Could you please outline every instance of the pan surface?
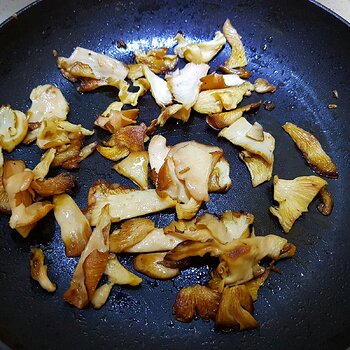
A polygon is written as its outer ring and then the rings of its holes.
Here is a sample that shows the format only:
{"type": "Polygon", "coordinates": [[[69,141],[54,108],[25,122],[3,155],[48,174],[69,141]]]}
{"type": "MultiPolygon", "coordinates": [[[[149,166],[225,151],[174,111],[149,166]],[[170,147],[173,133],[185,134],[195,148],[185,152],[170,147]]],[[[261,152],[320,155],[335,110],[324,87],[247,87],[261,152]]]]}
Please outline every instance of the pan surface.
{"type": "MultiPolygon", "coordinates": [[[[115,287],[105,306],[100,310],[76,310],[62,300],[77,261],[65,258],[59,230],[52,215],[39,224],[26,240],[9,229],[7,216],[0,217],[0,338],[2,342],[15,349],[146,348],[157,346],[164,348],[281,349],[324,348],[343,349],[350,345],[349,246],[350,202],[348,192],[350,180],[349,170],[350,128],[350,27],[308,1],[299,0],[163,1],[64,0],[56,1],[47,0],[37,3],[0,27],[0,104],[10,104],[17,109],[26,111],[30,106],[29,93],[39,84],[52,83],[60,88],[70,104],[70,121],[92,128],[94,117],[118,96],[114,89],[104,87],[92,93],[78,94],[75,86],[61,76],[52,53],[55,48],[62,56],[68,56],[77,45],[116,57],[127,63],[132,59],[132,51],[138,44],[147,49],[153,46],[169,46],[169,40],[180,30],[191,39],[210,39],[228,16],[242,36],[253,78],[264,77],[278,86],[277,93],[262,97],[276,102],[276,108],[270,112],[263,109],[249,119],[260,122],[276,139],[274,174],[289,179],[313,173],[281,126],[287,121],[295,122],[315,135],[338,166],[339,180],[329,180],[329,188],[334,197],[335,207],[331,217],[324,217],[316,211],[316,201],[310,205],[309,212],[297,221],[289,235],[283,234],[277,222],[267,211],[272,203],[272,181],[252,190],[248,170],[238,159],[238,149],[222,139],[206,125],[202,117],[194,113],[189,123],[183,125],[172,121],[157,132],[167,137],[169,144],[191,139],[221,146],[230,162],[233,185],[227,194],[214,194],[204,209],[217,214],[226,209],[247,211],[254,214],[257,234],[279,233],[297,246],[295,258],[277,263],[282,274],[272,274],[260,291],[260,296],[255,305],[255,315],[260,324],[260,329],[238,333],[223,334],[213,331],[213,324],[195,320],[188,325],[173,320],[171,309],[177,292],[181,287],[206,281],[209,275],[206,265],[187,270],[172,281],[158,282],[145,277],[141,288],[115,287]],[[45,292],[30,278],[29,259],[31,245],[43,247],[48,260],[49,274],[59,287],[53,296],[45,292]],[[128,44],[128,50],[117,49],[116,41],[121,39],[128,44]],[[336,101],[330,93],[336,88],[340,98],[336,101]],[[326,107],[335,102],[339,107],[333,111],[326,107]]],[[[80,170],[75,173],[80,185],[74,197],[81,208],[85,208],[88,189],[96,179],[132,185],[110,169],[112,163],[95,153],[81,164],[80,170]]],[[[41,157],[37,146],[23,147],[4,157],[11,159],[22,159],[32,169],[41,157]]],[[[148,123],[158,115],[159,109],[148,94],[140,100],[140,120],[148,123]]],[[[161,228],[173,219],[173,213],[163,213],[152,217],[161,228]]],[[[230,50],[228,46],[209,64],[214,68],[228,57],[230,50]]],[[[92,139],[106,139],[108,135],[97,129],[92,139]]],[[[133,257],[123,257],[122,262],[129,266],[133,257]]],[[[261,96],[254,96],[249,101],[257,101],[261,96]]]]}

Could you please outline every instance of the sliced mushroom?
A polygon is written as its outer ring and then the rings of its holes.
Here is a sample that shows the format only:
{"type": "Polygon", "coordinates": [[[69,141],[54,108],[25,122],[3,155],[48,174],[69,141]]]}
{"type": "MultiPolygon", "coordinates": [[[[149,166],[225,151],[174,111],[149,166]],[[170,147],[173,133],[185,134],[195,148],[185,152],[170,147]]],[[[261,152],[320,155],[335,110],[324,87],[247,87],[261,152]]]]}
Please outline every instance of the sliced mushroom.
{"type": "Polygon", "coordinates": [[[337,178],[338,174],[336,166],[331,159],[325,152],[322,147],[319,141],[310,133],[294,124],[288,122],[282,127],[291,137],[311,167],[319,174],[326,177],[333,178],[337,178]]]}
{"type": "Polygon", "coordinates": [[[48,276],[47,271],[48,267],[44,264],[44,261],[45,257],[43,251],[39,248],[31,248],[31,252],[32,254],[30,260],[31,273],[31,277],[35,280],[39,282],[40,286],[47,291],[52,293],[56,291],[56,284],[52,283],[48,276]]]}
{"type": "Polygon", "coordinates": [[[233,68],[242,67],[247,65],[247,61],[243,44],[242,43],[240,35],[237,33],[236,29],[232,26],[231,22],[228,18],[223,25],[223,33],[226,39],[231,46],[231,54],[228,60],[225,61],[225,67],[229,68],[229,69],[233,68]]]}
{"type": "Polygon", "coordinates": [[[332,196],[326,186],[325,186],[319,191],[319,195],[321,202],[322,203],[318,204],[317,208],[323,215],[327,216],[331,214],[333,209],[334,204],[332,196]]]}
{"type": "Polygon", "coordinates": [[[275,174],[274,181],[274,200],[279,203],[279,207],[270,207],[270,212],[277,217],[284,231],[289,232],[295,222],[303,213],[308,211],[308,206],[314,198],[325,185],[327,185],[327,182],[319,177],[315,176],[304,176],[298,177],[292,180],[279,179],[275,174]]]}
{"type": "Polygon", "coordinates": [[[0,109],[0,146],[8,152],[12,152],[17,145],[21,143],[24,139],[27,133],[28,129],[28,122],[26,118],[25,114],[18,110],[14,110],[9,106],[2,106],[0,109]]]}
{"type": "Polygon", "coordinates": [[[180,32],[174,38],[178,43],[174,48],[174,53],[178,55],[179,57],[184,58],[188,61],[198,64],[203,63],[208,63],[222,48],[225,44],[226,40],[223,34],[219,31],[217,31],[214,38],[210,41],[198,43],[191,43],[186,40],[180,32]]]}
{"type": "Polygon", "coordinates": [[[128,178],[132,181],[138,186],[142,189],[148,189],[148,164],[149,160],[147,151],[141,151],[139,152],[132,152],[124,159],[117,164],[112,167],[115,170],[120,174],[128,178]]]}
{"type": "Polygon", "coordinates": [[[54,209],[54,213],[56,220],[60,227],[61,233],[61,237],[65,246],[65,252],[67,257],[73,257],[80,256],[85,248],[91,234],[91,229],[88,221],[72,198],[67,194],[61,194],[53,198],[54,209]]]}
{"type": "Polygon", "coordinates": [[[255,80],[254,85],[254,91],[258,93],[273,93],[275,92],[277,88],[273,85],[269,83],[266,79],[260,78],[259,78],[255,80]]]}
{"type": "Polygon", "coordinates": [[[175,268],[176,269],[168,268],[161,264],[166,253],[167,252],[157,253],[140,254],[135,257],[133,261],[133,265],[135,270],[143,274],[152,278],[161,279],[169,279],[177,276],[180,272],[180,270],[175,268]]]}
{"type": "Polygon", "coordinates": [[[238,86],[234,86],[226,88],[220,89],[209,90],[203,91],[199,93],[197,101],[193,107],[195,111],[199,113],[206,114],[221,113],[223,109],[227,110],[231,110],[235,109],[242,100],[244,96],[250,96],[253,90],[253,86],[250,82],[245,82],[238,86]]]}

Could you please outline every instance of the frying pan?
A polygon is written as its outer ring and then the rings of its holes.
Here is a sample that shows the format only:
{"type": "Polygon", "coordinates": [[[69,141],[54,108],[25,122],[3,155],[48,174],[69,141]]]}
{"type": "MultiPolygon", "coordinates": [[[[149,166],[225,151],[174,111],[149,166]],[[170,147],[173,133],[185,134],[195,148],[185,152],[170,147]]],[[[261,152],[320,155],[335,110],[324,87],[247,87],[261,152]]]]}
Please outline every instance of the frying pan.
{"type": "MultiPolygon", "coordinates": [[[[213,324],[198,319],[186,325],[173,320],[171,308],[179,289],[194,283],[204,283],[208,278],[208,268],[204,263],[184,271],[172,281],[159,282],[145,277],[141,288],[115,287],[105,306],[100,310],[77,310],[63,301],[63,293],[68,288],[77,260],[65,258],[59,230],[52,215],[43,220],[26,240],[8,228],[8,217],[0,217],[0,337],[3,344],[15,349],[140,348],[236,348],[283,349],[322,348],[343,349],[350,345],[349,250],[350,203],[348,192],[349,185],[350,75],[350,26],[309,2],[298,0],[172,1],[146,0],[142,1],[44,0],[30,7],[0,27],[0,102],[24,111],[29,109],[29,92],[39,84],[52,83],[60,87],[70,104],[70,121],[92,128],[94,117],[116,98],[117,94],[113,88],[101,88],[92,93],[78,94],[75,86],[60,75],[51,50],[56,49],[63,56],[68,56],[77,45],[113,56],[125,62],[132,61],[132,51],[137,44],[146,49],[152,46],[170,45],[168,40],[180,30],[193,40],[210,39],[228,16],[243,38],[253,78],[264,77],[278,86],[277,93],[262,98],[274,101],[277,107],[271,112],[262,109],[249,120],[259,121],[276,139],[274,174],[288,179],[313,173],[291,140],[280,127],[288,120],[310,131],[318,138],[337,165],[340,175],[338,180],[329,180],[329,188],[334,197],[335,207],[331,217],[324,217],[316,211],[316,201],[310,205],[308,213],[299,219],[288,236],[282,232],[276,220],[267,211],[272,202],[272,181],[252,190],[248,170],[238,159],[238,149],[222,139],[195,112],[187,125],[171,121],[158,131],[166,137],[169,144],[192,139],[222,147],[231,165],[232,189],[226,194],[215,194],[201,211],[219,213],[226,209],[247,211],[255,215],[255,227],[258,234],[276,233],[285,237],[298,247],[295,258],[277,263],[282,274],[273,273],[260,291],[260,296],[255,305],[255,315],[260,324],[257,330],[226,334],[213,331],[213,324]],[[29,259],[31,245],[42,247],[46,254],[51,278],[59,286],[54,296],[45,292],[30,278],[29,259]],[[115,42],[120,39],[127,43],[128,50],[117,49],[115,42]],[[332,99],[332,89],[338,89],[339,100],[332,99]],[[336,103],[339,107],[333,111],[326,107],[330,103],[336,103]]],[[[80,170],[75,172],[79,185],[74,197],[81,208],[85,207],[89,187],[98,178],[130,185],[128,181],[110,170],[112,163],[95,153],[81,164],[80,170]]],[[[32,169],[41,157],[37,146],[24,146],[5,156],[10,159],[22,159],[32,169]]],[[[140,119],[148,123],[158,115],[159,109],[148,94],[140,100],[140,119]]],[[[152,216],[158,227],[163,227],[175,217],[170,211],[152,216]]],[[[229,56],[229,50],[227,46],[210,64],[215,68],[229,56]]],[[[107,134],[99,129],[91,139],[107,139],[107,134]]],[[[132,256],[124,256],[120,261],[131,268],[132,256]]],[[[262,97],[254,95],[248,101],[258,100],[262,97]]]]}

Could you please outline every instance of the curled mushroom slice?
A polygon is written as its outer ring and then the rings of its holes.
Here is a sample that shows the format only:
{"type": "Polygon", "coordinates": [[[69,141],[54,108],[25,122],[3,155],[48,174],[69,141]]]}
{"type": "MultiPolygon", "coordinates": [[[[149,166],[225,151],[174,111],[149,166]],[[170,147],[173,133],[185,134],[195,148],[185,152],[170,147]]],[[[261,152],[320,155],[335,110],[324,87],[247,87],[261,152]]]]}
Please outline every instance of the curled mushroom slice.
{"type": "Polygon", "coordinates": [[[40,127],[38,131],[37,140],[37,144],[39,148],[43,149],[47,149],[71,143],[71,136],[80,133],[85,136],[90,136],[95,132],[84,128],[80,124],[78,125],[73,124],[67,121],[62,121],[55,119],[49,119],[42,122],[40,127]]]}
{"type": "Polygon", "coordinates": [[[118,130],[125,126],[132,124],[136,124],[136,120],[138,116],[139,110],[137,109],[125,110],[121,110],[123,104],[120,102],[114,102],[107,107],[107,108],[102,114],[98,116],[94,124],[112,133],[114,133],[118,130]]]}
{"type": "Polygon", "coordinates": [[[237,74],[240,78],[245,79],[249,79],[252,73],[249,71],[248,71],[246,67],[229,68],[222,65],[219,65],[219,68],[223,73],[228,74],[237,74]]]}
{"type": "Polygon", "coordinates": [[[0,109],[0,146],[8,152],[12,152],[17,145],[21,143],[24,139],[27,133],[28,129],[28,122],[26,118],[25,114],[18,110],[14,110],[9,106],[2,106],[0,109]]]}
{"type": "Polygon", "coordinates": [[[148,148],[150,167],[152,171],[154,170],[156,174],[157,174],[164,163],[167,155],[170,149],[170,147],[166,146],[166,138],[161,135],[156,135],[151,138],[148,148]]]}
{"type": "Polygon", "coordinates": [[[181,289],[177,295],[175,303],[173,307],[173,313],[175,317],[178,321],[185,322],[191,322],[197,313],[199,317],[200,317],[206,320],[215,319],[219,306],[221,297],[221,293],[211,289],[206,286],[194,285],[181,289]]]}
{"type": "Polygon", "coordinates": [[[256,103],[249,104],[245,106],[237,108],[231,111],[219,113],[211,114],[207,116],[206,120],[209,126],[210,126],[214,129],[219,130],[229,126],[239,119],[239,118],[243,116],[243,113],[248,112],[254,113],[254,112],[260,108],[262,101],[260,101],[256,103]]]}
{"type": "Polygon", "coordinates": [[[100,182],[96,182],[89,191],[88,203],[88,207],[85,213],[92,227],[96,225],[102,209],[105,205],[109,204],[109,212],[112,222],[116,222],[144,215],[161,211],[176,206],[176,201],[168,197],[160,198],[155,189],[143,190],[135,190],[118,185],[113,185],[113,191],[105,190],[112,185],[107,185],[100,182]]]}
{"type": "Polygon", "coordinates": [[[232,181],[230,177],[230,165],[228,161],[223,157],[216,163],[216,164],[210,175],[209,179],[208,190],[210,192],[225,192],[229,190],[232,184],[232,181]]]}
{"type": "Polygon", "coordinates": [[[69,105],[62,93],[58,88],[50,84],[40,85],[33,89],[30,95],[30,98],[32,102],[31,106],[27,113],[29,123],[41,122],[46,119],[53,119],[66,120],[69,109],[69,105]]]}
{"type": "Polygon", "coordinates": [[[244,83],[245,81],[241,79],[238,75],[234,74],[228,74],[224,75],[218,74],[214,72],[215,73],[213,73],[202,78],[201,79],[202,84],[201,87],[201,91],[207,90],[220,89],[221,89],[234,86],[238,86],[244,83]]]}
{"type": "Polygon", "coordinates": [[[207,90],[199,93],[198,98],[193,108],[199,113],[206,114],[220,113],[223,109],[230,110],[235,109],[242,100],[244,96],[250,96],[253,90],[253,86],[250,82],[245,82],[238,86],[234,86],[222,89],[207,90]]]}
{"type": "Polygon", "coordinates": [[[169,118],[173,118],[178,120],[182,120],[183,122],[187,122],[190,116],[191,109],[186,109],[183,105],[179,104],[173,104],[164,108],[163,108],[159,116],[155,121],[156,125],[163,127],[169,118]]]}
{"type": "Polygon", "coordinates": [[[78,132],[76,133],[71,133],[69,136],[69,143],[57,147],[55,157],[52,163],[52,167],[61,167],[65,169],[75,169],[79,168],[79,164],[87,157],[93,153],[97,146],[97,142],[94,142],[83,147],[84,137],[82,133],[78,132]]]}
{"type": "Polygon", "coordinates": [[[56,284],[52,283],[48,276],[47,271],[47,267],[44,263],[45,256],[42,250],[38,248],[31,248],[31,256],[30,261],[31,273],[31,277],[35,280],[39,282],[40,286],[44,289],[49,292],[55,292],[56,290],[56,284]]]}
{"type": "Polygon", "coordinates": [[[279,179],[275,174],[274,181],[274,200],[279,203],[279,207],[270,207],[270,212],[277,217],[284,231],[289,232],[295,222],[303,213],[308,211],[308,206],[321,189],[328,183],[319,177],[315,176],[304,176],[298,177],[292,180],[279,179]]]}
{"type": "Polygon", "coordinates": [[[169,234],[167,233],[165,234],[163,229],[159,228],[156,228],[151,231],[140,241],[132,246],[127,248],[125,252],[132,253],[142,253],[159,252],[168,251],[174,249],[177,245],[183,241],[183,240],[175,235],[169,234]]]}
{"type": "Polygon", "coordinates": [[[103,156],[108,159],[112,160],[117,161],[128,156],[130,152],[137,152],[144,151],[144,143],[146,138],[146,134],[147,128],[143,122],[141,125],[130,126],[126,126],[116,131],[107,142],[104,142],[104,146],[97,146],[97,151],[103,156]]]}
{"type": "Polygon", "coordinates": [[[254,85],[254,91],[258,93],[274,93],[276,90],[276,86],[273,85],[269,83],[266,79],[260,78],[259,78],[255,80],[254,85]]]}
{"type": "Polygon", "coordinates": [[[94,308],[99,309],[105,304],[114,284],[121,285],[126,285],[135,286],[139,285],[142,281],[142,279],[129,271],[123,266],[121,264],[115,254],[109,254],[108,261],[104,272],[108,279],[107,283],[103,284],[103,285],[96,289],[91,299],[91,302],[94,308]]]}
{"type": "Polygon", "coordinates": [[[238,329],[240,330],[257,328],[258,324],[252,315],[254,310],[252,297],[245,285],[241,286],[237,286],[229,287],[224,289],[218,310],[216,316],[215,325],[218,330],[227,331],[238,329]]]}
{"type": "Polygon", "coordinates": [[[72,278],[69,289],[64,293],[64,300],[80,309],[86,307],[89,303],[93,296],[100,279],[105,271],[108,262],[109,248],[109,234],[111,222],[108,212],[108,207],[104,207],[102,210],[96,227],[92,233],[80,257],[79,261],[72,278]]]}
{"type": "Polygon", "coordinates": [[[240,159],[244,162],[248,169],[250,173],[253,187],[255,187],[265,182],[270,180],[272,176],[273,164],[268,162],[260,156],[244,150],[239,153],[240,159]]]}
{"type": "Polygon", "coordinates": [[[136,106],[140,97],[145,95],[146,93],[150,88],[150,84],[147,79],[143,78],[139,78],[141,79],[134,80],[132,85],[134,90],[137,89],[137,91],[133,92],[129,91],[130,86],[127,82],[123,80],[118,82],[117,86],[120,90],[118,94],[118,96],[120,100],[123,104],[129,104],[133,106],[136,106]]]}
{"type": "Polygon", "coordinates": [[[63,173],[51,178],[39,180],[35,180],[35,178],[31,184],[31,187],[36,193],[42,197],[46,197],[63,194],[64,193],[71,193],[75,186],[75,178],[72,174],[66,173],[63,173]]]}
{"type": "Polygon", "coordinates": [[[91,234],[91,229],[88,221],[72,198],[67,194],[61,194],[53,198],[54,210],[54,214],[61,231],[61,237],[64,243],[66,256],[71,257],[80,256],[82,252],[85,248],[91,234]]]}
{"type": "Polygon", "coordinates": [[[50,166],[53,161],[55,157],[56,151],[56,149],[52,148],[51,148],[44,153],[40,161],[33,170],[34,178],[34,180],[43,180],[47,175],[49,171],[50,166]]]}
{"type": "Polygon", "coordinates": [[[319,174],[326,177],[333,178],[338,178],[338,174],[336,166],[331,159],[325,152],[322,147],[319,141],[312,134],[305,130],[299,127],[294,124],[288,122],[282,127],[291,137],[311,167],[319,174]]]}
{"type": "Polygon", "coordinates": [[[155,253],[141,254],[137,255],[133,261],[133,266],[135,270],[143,274],[152,278],[161,279],[169,279],[177,276],[180,272],[180,270],[175,268],[176,269],[168,268],[161,264],[166,253],[167,252],[161,253],[155,253]]]}
{"type": "Polygon", "coordinates": [[[148,50],[147,54],[144,50],[135,50],[134,55],[135,53],[135,59],[138,64],[144,64],[148,66],[154,73],[159,74],[163,74],[169,71],[174,69],[177,65],[178,59],[176,55],[167,55],[168,48],[164,48],[148,50]]]}
{"type": "Polygon", "coordinates": [[[129,71],[128,72],[127,78],[131,80],[132,81],[134,81],[144,76],[143,69],[143,65],[141,64],[129,64],[128,67],[129,71]]]}
{"type": "Polygon", "coordinates": [[[326,186],[325,185],[319,192],[319,197],[322,203],[318,204],[317,208],[322,214],[326,216],[330,215],[333,209],[334,204],[332,196],[326,186]]]}
{"type": "Polygon", "coordinates": [[[115,86],[116,82],[125,79],[128,73],[128,68],[124,63],[112,58],[78,46],[73,52],[69,58],[61,57],[58,58],[57,63],[59,69],[64,77],[73,82],[80,81],[81,85],[80,91],[84,92],[93,90],[100,86],[109,85],[115,86]]]}
{"type": "Polygon", "coordinates": [[[159,106],[164,107],[172,103],[172,95],[167,85],[167,82],[160,77],[159,77],[155,74],[145,65],[143,65],[143,68],[144,74],[150,85],[150,87],[151,93],[154,98],[156,102],[159,106]]]}
{"type": "Polygon", "coordinates": [[[211,40],[206,42],[202,42],[197,44],[188,42],[180,32],[174,38],[178,43],[174,48],[174,53],[180,57],[185,59],[190,62],[198,64],[203,63],[208,63],[222,48],[225,44],[226,40],[223,34],[219,31],[217,31],[214,38],[211,40]]]}
{"type": "Polygon", "coordinates": [[[258,122],[255,122],[246,134],[246,136],[254,140],[259,141],[264,141],[264,137],[263,128],[258,122]]]}
{"type": "Polygon", "coordinates": [[[148,164],[149,160],[147,151],[142,151],[140,152],[132,152],[124,159],[117,164],[112,167],[115,170],[120,174],[128,178],[132,181],[138,186],[142,189],[148,189],[148,164]]]}
{"type": "Polygon", "coordinates": [[[252,153],[261,156],[264,160],[270,164],[273,164],[274,158],[273,153],[275,146],[275,140],[273,136],[267,132],[263,132],[264,140],[262,141],[258,141],[254,139],[247,136],[247,133],[251,130],[252,126],[244,117],[242,117],[228,127],[220,131],[219,136],[224,137],[234,144],[242,147],[252,153]]]}
{"type": "Polygon", "coordinates": [[[223,33],[226,39],[231,46],[231,54],[228,60],[225,61],[225,67],[232,68],[243,67],[247,65],[247,61],[243,44],[242,43],[240,35],[238,34],[236,30],[232,25],[230,20],[227,18],[223,26],[223,33]]]}
{"type": "Polygon", "coordinates": [[[144,218],[135,218],[126,221],[121,225],[120,229],[113,232],[110,236],[110,251],[116,253],[120,253],[124,251],[138,243],[144,239],[150,231],[151,232],[154,228],[154,223],[150,219],[144,218]]]}
{"type": "Polygon", "coordinates": [[[210,67],[206,64],[202,63],[203,64],[187,63],[185,67],[181,69],[166,77],[167,83],[170,90],[173,95],[175,100],[184,106],[184,108],[189,109],[194,105],[198,97],[200,89],[201,84],[201,79],[205,77],[210,67]]]}

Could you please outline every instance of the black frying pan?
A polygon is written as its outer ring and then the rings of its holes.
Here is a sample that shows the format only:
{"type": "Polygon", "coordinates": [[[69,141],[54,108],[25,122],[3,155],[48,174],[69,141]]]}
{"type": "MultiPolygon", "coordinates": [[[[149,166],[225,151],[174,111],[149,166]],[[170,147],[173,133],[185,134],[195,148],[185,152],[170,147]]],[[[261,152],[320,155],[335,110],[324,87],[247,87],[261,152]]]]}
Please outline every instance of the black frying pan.
{"type": "MultiPolygon", "coordinates": [[[[54,83],[63,91],[71,106],[70,120],[91,128],[96,114],[102,111],[117,95],[115,89],[105,88],[83,95],[76,92],[76,86],[61,77],[52,54],[53,48],[66,57],[78,45],[111,55],[126,62],[132,59],[130,51],[116,50],[116,41],[122,39],[128,44],[144,39],[148,48],[153,38],[156,44],[174,36],[180,30],[193,39],[210,39],[228,16],[243,37],[253,77],[266,77],[279,87],[277,93],[264,97],[274,101],[277,107],[271,113],[262,109],[250,119],[259,121],[276,139],[274,174],[287,178],[313,174],[289,137],[282,131],[281,126],[285,121],[292,121],[315,134],[337,164],[340,175],[339,180],[329,180],[329,187],[335,198],[335,207],[331,217],[323,217],[316,211],[316,203],[312,204],[308,213],[299,220],[287,237],[298,249],[294,259],[279,262],[281,274],[272,274],[255,304],[255,315],[260,324],[260,329],[239,333],[221,334],[213,331],[213,324],[197,320],[187,325],[175,321],[170,312],[178,289],[184,286],[206,281],[208,273],[207,266],[186,270],[173,281],[157,282],[145,276],[141,289],[115,287],[106,305],[100,310],[76,310],[62,300],[77,261],[65,258],[59,231],[52,215],[45,219],[26,241],[8,228],[8,217],[0,217],[0,338],[8,347],[20,349],[135,348],[159,346],[163,348],[244,348],[277,349],[323,348],[342,349],[350,345],[349,246],[350,205],[348,191],[349,186],[350,70],[350,27],[310,2],[281,0],[191,1],[124,1],[70,0],[47,1],[37,3],[0,27],[0,102],[24,111],[28,109],[30,91],[39,84],[54,83]],[[54,295],[47,294],[30,278],[29,267],[30,247],[34,245],[43,247],[48,259],[49,273],[59,288],[54,295]],[[333,89],[338,89],[340,98],[336,101],[330,96],[333,89]],[[328,103],[338,103],[338,110],[328,110],[328,103]]],[[[170,144],[191,139],[223,147],[232,169],[233,186],[226,195],[213,195],[205,210],[216,213],[229,209],[250,211],[256,216],[256,230],[259,234],[276,233],[285,236],[276,221],[267,211],[272,202],[272,182],[266,183],[252,190],[247,169],[238,159],[238,149],[220,138],[205,124],[202,117],[194,113],[189,124],[170,122],[159,132],[168,138],[170,144]]],[[[85,207],[88,188],[98,178],[130,185],[128,181],[110,170],[112,164],[96,153],[84,162],[76,175],[80,184],[75,197],[81,207],[85,207]]],[[[24,160],[32,168],[41,157],[37,147],[21,147],[5,157],[24,160]]],[[[141,120],[148,122],[158,115],[158,109],[149,95],[140,101],[141,120]]],[[[162,227],[173,219],[173,214],[166,213],[153,216],[158,226],[162,227]]],[[[210,65],[215,68],[230,54],[227,46],[210,65]]],[[[107,138],[106,134],[97,129],[95,138],[107,138]]],[[[123,257],[121,261],[130,267],[131,257],[123,257]]],[[[258,100],[259,96],[253,96],[250,101],[258,100]]]]}

